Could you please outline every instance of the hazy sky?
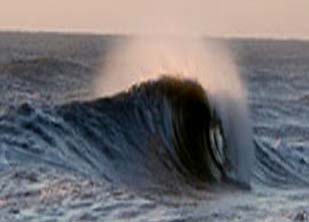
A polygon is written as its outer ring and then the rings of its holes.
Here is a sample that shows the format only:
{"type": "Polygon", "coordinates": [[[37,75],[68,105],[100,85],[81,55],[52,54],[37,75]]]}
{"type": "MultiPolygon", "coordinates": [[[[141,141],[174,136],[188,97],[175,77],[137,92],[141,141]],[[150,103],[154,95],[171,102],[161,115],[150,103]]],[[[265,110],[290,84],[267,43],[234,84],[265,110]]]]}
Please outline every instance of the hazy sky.
{"type": "Polygon", "coordinates": [[[86,0],[1,0],[0,15],[0,29],[4,30],[11,29],[15,30],[74,31],[81,31],[103,33],[187,33],[201,34],[213,36],[240,36],[294,38],[309,38],[309,0],[205,0],[86,0]]]}

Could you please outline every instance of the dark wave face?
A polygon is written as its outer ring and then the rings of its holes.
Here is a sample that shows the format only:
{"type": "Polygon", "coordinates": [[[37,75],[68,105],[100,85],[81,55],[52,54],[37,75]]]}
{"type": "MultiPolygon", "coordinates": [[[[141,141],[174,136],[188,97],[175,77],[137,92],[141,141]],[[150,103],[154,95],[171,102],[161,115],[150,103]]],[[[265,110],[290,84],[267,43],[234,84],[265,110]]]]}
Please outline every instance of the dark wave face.
{"type": "Polygon", "coordinates": [[[65,105],[40,109],[36,109],[26,104],[12,110],[0,119],[1,129],[0,136],[2,167],[29,164],[46,164],[92,176],[100,176],[106,180],[114,183],[125,182],[130,185],[148,188],[154,187],[173,188],[182,184],[194,186],[202,184],[213,184],[219,182],[228,182],[238,183],[235,170],[237,167],[230,154],[233,148],[228,142],[222,122],[215,108],[211,103],[206,91],[195,81],[164,76],[158,80],[146,82],[132,87],[129,91],[118,94],[112,97],[83,102],[75,102],[65,105]]]}

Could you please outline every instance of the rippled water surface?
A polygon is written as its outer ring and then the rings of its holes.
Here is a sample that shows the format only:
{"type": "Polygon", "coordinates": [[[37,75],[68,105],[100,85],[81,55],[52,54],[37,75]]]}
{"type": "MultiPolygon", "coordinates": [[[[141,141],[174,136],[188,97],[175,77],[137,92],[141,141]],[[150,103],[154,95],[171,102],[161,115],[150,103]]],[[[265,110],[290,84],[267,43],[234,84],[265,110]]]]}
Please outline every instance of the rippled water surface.
{"type": "MultiPolygon", "coordinates": [[[[77,36],[49,34],[0,33],[0,221],[176,221],[309,221],[309,122],[309,43],[292,41],[246,40],[226,40],[235,56],[241,75],[245,79],[254,134],[255,160],[250,190],[243,190],[227,185],[220,184],[213,186],[198,183],[198,178],[187,176],[171,149],[170,117],[161,114],[170,112],[169,107],[147,88],[114,100],[105,99],[93,100],[93,81],[99,73],[99,67],[113,46],[128,40],[123,37],[109,36],[77,36]],[[122,145],[127,149],[119,149],[122,145]]],[[[172,101],[178,106],[182,106],[175,97],[172,101]]],[[[189,166],[200,167],[198,163],[189,166]]],[[[188,174],[196,175],[195,171],[188,174]]]]}

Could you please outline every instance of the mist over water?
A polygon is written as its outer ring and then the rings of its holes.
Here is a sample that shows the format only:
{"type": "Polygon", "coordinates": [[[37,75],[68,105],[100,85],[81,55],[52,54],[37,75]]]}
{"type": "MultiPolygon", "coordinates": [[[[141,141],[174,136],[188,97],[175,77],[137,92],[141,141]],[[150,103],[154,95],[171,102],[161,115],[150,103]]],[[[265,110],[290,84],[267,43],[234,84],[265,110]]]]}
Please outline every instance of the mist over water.
{"type": "Polygon", "coordinates": [[[115,1],[94,0],[90,3],[67,0],[61,3],[32,0],[23,3],[12,0],[2,6],[0,26],[4,29],[22,30],[79,32],[113,34],[104,36],[96,35],[1,33],[0,40],[0,163],[0,221],[194,221],[308,221],[309,139],[308,75],[309,43],[304,42],[242,39],[209,40],[203,37],[237,37],[306,38],[308,1],[301,0],[297,3],[287,0],[260,1],[252,2],[241,0],[230,2],[201,0],[115,1]],[[242,75],[249,82],[243,82],[242,75]]]}
{"type": "Polygon", "coordinates": [[[1,90],[2,104],[9,106],[0,116],[0,166],[1,170],[0,221],[17,221],[21,220],[38,221],[62,220],[75,221],[145,221],[149,220],[166,221],[251,221],[286,221],[306,215],[308,191],[308,124],[308,67],[307,63],[309,44],[290,42],[231,41],[233,53],[242,57],[238,50],[242,50],[246,58],[237,59],[237,63],[248,82],[243,82],[233,61],[233,55],[225,45],[188,36],[119,38],[82,36],[26,35],[7,34],[2,37],[1,90]],[[228,182],[245,185],[251,182],[251,192],[236,191],[228,182]],[[250,107],[250,119],[253,123],[255,156],[253,161],[252,136],[247,107],[247,87],[250,107]],[[97,78],[97,62],[103,57],[101,75],[97,78]],[[24,52],[25,39],[31,43],[24,52]],[[77,50],[73,57],[71,48],[77,50]],[[93,89],[97,98],[92,98],[93,89]],[[253,163],[252,178],[250,168],[253,163]],[[18,54],[15,48],[22,49],[18,54]],[[306,188],[303,192],[298,187],[306,188]]]}
{"type": "Polygon", "coordinates": [[[193,79],[199,81],[211,94],[231,94],[241,100],[245,100],[246,96],[242,81],[239,77],[237,69],[227,48],[221,44],[212,42],[208,42],[200,38],[162,37],[135,37],[130,39],[125,43],[114,47],[108,54],[102,64],[99,78],[95,80],[95,91],[97,96],[103,96],[110,95],[128,88],[133,84],[143,81],[158,78],[161,74],[166,74],[193,79]],[[228,83],[229,87],[225,87],[228,83]]]}
{"type": "Polygon", "coordinates": [[[102,64],[101,75],[95,81],[95,93],[97,97],[111,96],[124,90],[128,90],[131,86],[150,80],[154,80],[163,75],[173,76],[182,79],[191,79],[200,83],[206,91],[213,108],[219,114],[224,130],[228,148],[228,154],[235,169],[234,170],[235,175],[230,175],[236,180],[245,184],[249,184],[251,171],[253,154],[251,124],[248,117],[246,89],[235,65],[231,54],[226,46],[212,41],[206,41],[201,38],[185,37],[181,36],[163,37],[146,36],[148,37],[136,37],[130,38],[127,42],[116,47],[108,54],[102,64]]]}

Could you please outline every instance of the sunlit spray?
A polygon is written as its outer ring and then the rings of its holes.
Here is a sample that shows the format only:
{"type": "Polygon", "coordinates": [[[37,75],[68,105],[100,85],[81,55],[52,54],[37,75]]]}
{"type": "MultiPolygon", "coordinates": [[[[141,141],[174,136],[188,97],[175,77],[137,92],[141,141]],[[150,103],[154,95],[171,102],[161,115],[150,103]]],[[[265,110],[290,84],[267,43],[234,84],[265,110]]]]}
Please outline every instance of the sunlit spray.
{"type": "Polygon", "coordinates": [[[137,37],[129,39],[126,43],[115,47],[113,51],[106,56],[103,62],[100,76],[95,82],[95,93],[97,97],[109,96],[121,91],[128,89],[131,85],[151,79],[155,79],[164,74],[174,75],[180,78],[189,78],[198,81],[204,88],[210,98],[211,102],[221,121],[228,149],[227,155],[231,162],[232,166],[230,177],[241,183],[249,184],[253,158],[252,132],[248,116],[246,91],[232,58],[231,54],[225,46],[214,41],[207,41],[199,38],[161,37],[137,37]]]}

